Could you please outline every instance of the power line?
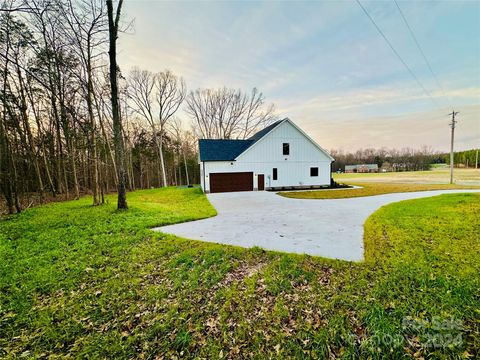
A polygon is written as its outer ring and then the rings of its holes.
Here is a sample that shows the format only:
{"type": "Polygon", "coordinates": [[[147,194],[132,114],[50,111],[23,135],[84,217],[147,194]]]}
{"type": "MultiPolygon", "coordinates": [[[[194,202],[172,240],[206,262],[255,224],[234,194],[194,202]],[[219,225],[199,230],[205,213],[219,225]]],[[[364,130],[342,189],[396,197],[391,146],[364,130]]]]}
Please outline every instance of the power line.
{"type": "Polygon", "coordinates": [[[394,0],[396,6],[412,37],[417,47],[429,69],[437,84],[437,85],[443,93],[444,96],[448,97],[444,89],[438,79],[438,78],[432,68],[430,63],[427,58],[414,33],[405,16],[396,0],[394,0]]]}
{"type": "Polygon", "coordinates": [[[436,101],[435,101],[430,93],[424,86],[410,68],[397,51],[393,46],[386,36],[379,27],[364,7],[359,0],[356,0],[356,1],[363,11],[367,16],[380,34],[400,61],[411,75],[416,81],[417,83],[428,96],[434,105],[435,105],[438,111],[439,107],[436,101]]]}

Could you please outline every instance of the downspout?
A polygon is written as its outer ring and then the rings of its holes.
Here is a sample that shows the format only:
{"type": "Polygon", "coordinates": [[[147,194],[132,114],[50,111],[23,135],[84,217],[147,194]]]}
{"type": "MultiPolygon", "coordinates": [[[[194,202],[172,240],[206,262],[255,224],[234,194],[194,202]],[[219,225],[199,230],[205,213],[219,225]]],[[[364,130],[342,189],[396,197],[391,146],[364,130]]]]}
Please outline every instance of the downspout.
{"type": "Polygon", "coordinates": [[[205,162],[203,160],[202,164],[203,168],[203,172],[204,188],[204,193],[207,193],[206,188],[207,187],[206,184],[205,166],[205,162]]]}

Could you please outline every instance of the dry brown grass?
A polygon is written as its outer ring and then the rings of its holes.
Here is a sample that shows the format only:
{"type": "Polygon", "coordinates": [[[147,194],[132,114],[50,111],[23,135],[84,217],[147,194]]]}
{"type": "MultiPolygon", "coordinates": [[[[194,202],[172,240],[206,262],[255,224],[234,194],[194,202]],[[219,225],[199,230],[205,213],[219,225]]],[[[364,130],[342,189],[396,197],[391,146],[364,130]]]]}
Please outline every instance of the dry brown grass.
{"type": "Polygon", "coordinates": [[[360,188],[329,190],[302,191],[282,192],[278,193],[279,195],[290,198],[311,199],[337,199],[344,198],[361,197],[386,194],[390,193],[413,192],[419,191],[440,190],[465,189],[480,189],[480,186],[471,186],[442,184],[425,184],[403,183],[389,183],[367,182],[356,182],[354,183],[348,182],[349,185],[359,186],[360,188]]]}
{"type": "MultiPolygon", "coordinates": [[[[369,173],[365,174],[361,173],[350,173],[334,174],[333,177],[338,182],[370,182],[393,183],[406,183],[429,184],[449,184],[450,176],[449,168],[441,167],[443,168],[434,168],[428,171],[391,172],[389,173],[369,173]]],[[[454,183],[458,185],[467,185],[480,186],[480,169],[468,169],[456,168],[454,171],[454,183]]]]}

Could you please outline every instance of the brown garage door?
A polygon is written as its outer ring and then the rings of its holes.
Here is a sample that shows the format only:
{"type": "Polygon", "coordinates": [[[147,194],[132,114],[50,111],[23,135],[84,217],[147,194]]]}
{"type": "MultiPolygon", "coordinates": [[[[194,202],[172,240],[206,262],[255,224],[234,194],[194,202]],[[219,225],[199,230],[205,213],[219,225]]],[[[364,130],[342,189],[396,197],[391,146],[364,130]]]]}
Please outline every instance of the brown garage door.
{"type": "Polygon", "coordinates": [[[240,172],[238,173],[210,173],[210,192],[213,193],[223,192],[246,191],[253,191],[253,172],[240,172]]]}

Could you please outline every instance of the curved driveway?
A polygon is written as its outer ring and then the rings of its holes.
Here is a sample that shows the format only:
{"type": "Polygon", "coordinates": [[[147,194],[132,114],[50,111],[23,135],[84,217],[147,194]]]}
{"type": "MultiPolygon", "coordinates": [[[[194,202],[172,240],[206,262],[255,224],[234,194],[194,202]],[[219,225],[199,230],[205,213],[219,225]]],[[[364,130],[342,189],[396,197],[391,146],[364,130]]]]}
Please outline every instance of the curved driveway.
{"type": "Polygon", "coordinates": [[[363,224],[370,215],[381,206],[397,201],[427,197],[448,193],[475,192],[480,190],[440,190],[406,193],[399,193],[355,198],[323,200],[286,198],[267,191],[208,194],[208,198],[219,214],[207,219],[155,228],[154,230],[191,239],[245,247],[259,246],[264,249],[355,261],[363,261],[363,224]]]}

